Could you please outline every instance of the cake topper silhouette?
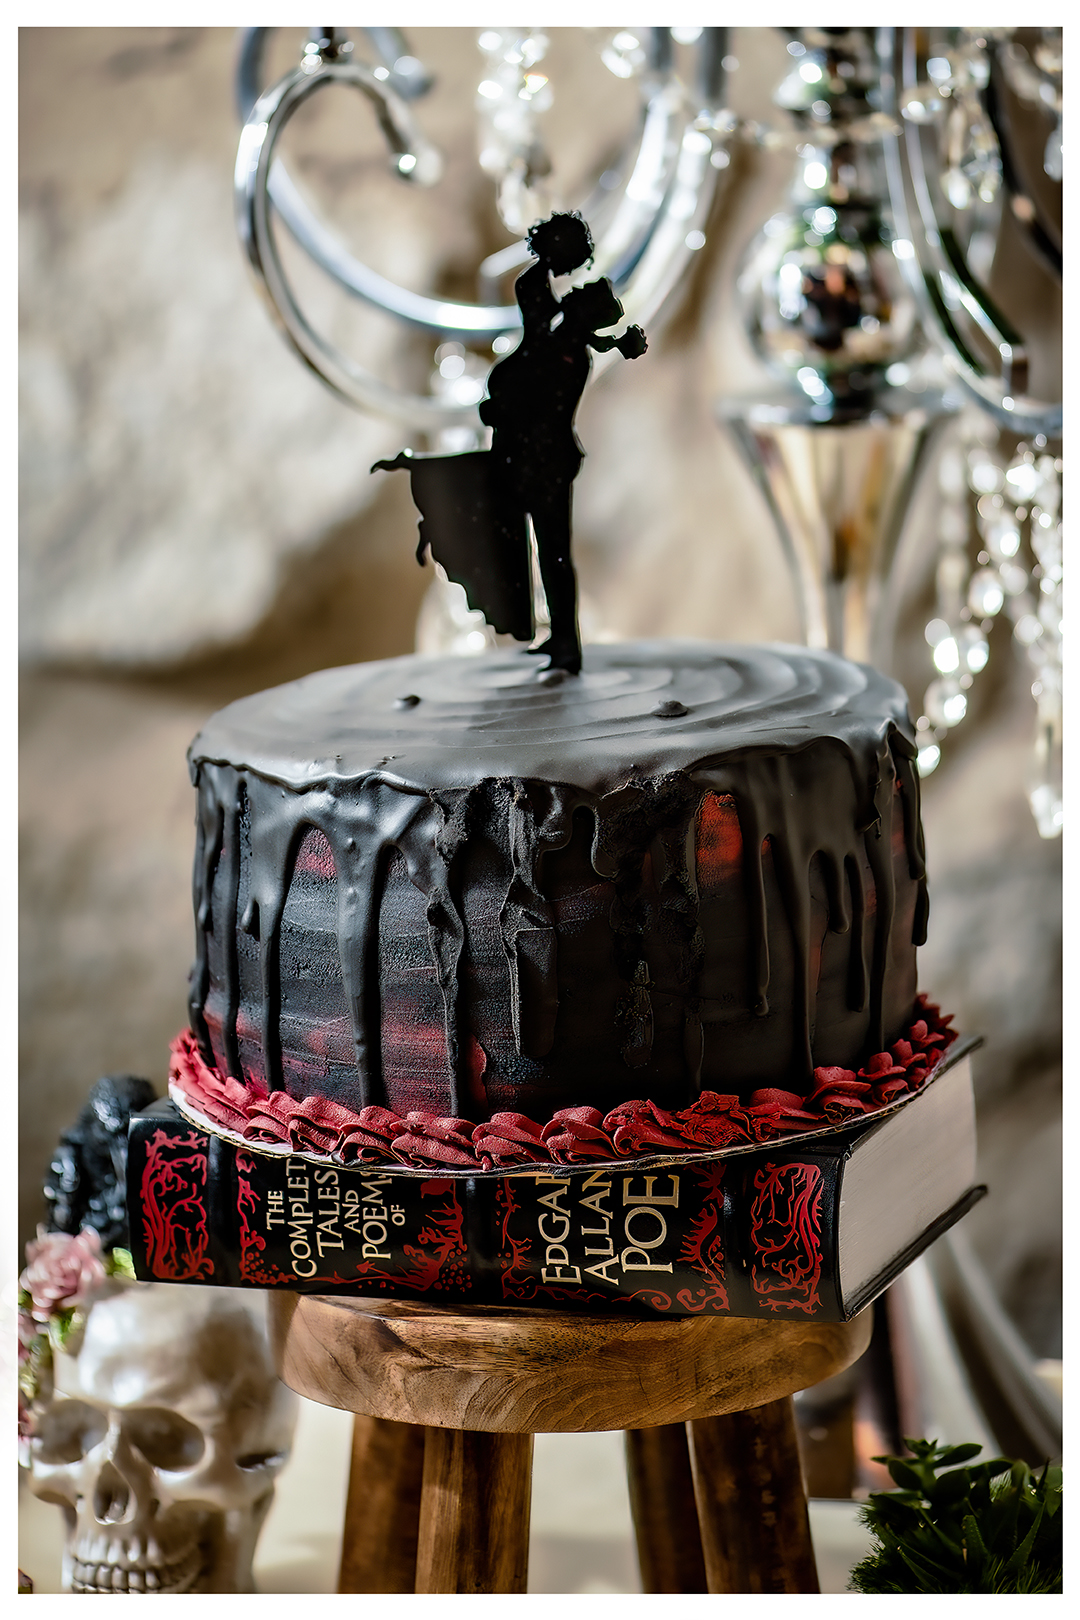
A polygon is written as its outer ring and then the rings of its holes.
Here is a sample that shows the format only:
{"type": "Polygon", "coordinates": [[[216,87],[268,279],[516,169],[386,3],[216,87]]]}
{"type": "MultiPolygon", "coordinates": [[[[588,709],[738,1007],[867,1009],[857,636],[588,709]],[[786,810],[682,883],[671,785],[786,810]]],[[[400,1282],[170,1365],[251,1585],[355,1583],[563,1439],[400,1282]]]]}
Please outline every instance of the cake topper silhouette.
{"type": "Polygon", "coordinates": [[[603,353],[615,348],[628,360],[641,356],[647,347],[643,329],[631,325],[622,336],[602,335],[622,318],[623,310],[607,278],[599,278],[556,297],[551,278],[568,275],[592,262],[593,244],[588,225],[578,213],[558,213],[530,228],[527,240],[536,261],[515,282],[515,294],[522,314],[523,335],[517,347],[493,367],[479,413],[494,435],[491,450],[443,456],[402,452],[393,460],[376,462],[372,470],[408,467],[414,501],[422,514],[417,555],[421,564],[428,549],[450,578],[464,587],[471,606],[481,610],[493,628],[525,642],[534,636],[527,525],[531,521],[551,624],[550,638],[534,651],[548,654],[551,666],[576,675],[581,666],[576,579],[570,556],[572,485],[585,455],[574,430],[574,416],[591,368],[590,349],[603,353]]]}

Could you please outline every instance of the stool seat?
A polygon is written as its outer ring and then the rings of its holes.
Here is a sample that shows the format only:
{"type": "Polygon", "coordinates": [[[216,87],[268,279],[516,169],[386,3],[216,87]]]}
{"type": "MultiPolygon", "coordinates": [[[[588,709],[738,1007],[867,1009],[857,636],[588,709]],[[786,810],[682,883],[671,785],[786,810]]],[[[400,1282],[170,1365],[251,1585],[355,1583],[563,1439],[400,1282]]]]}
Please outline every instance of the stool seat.
{"type": "Polygon", "coordinates": [[[405,1300],[273,1293],[272,1334],[282,1379],[292,1388],[324,1404],[395,1421],[501,1433],[578,1432],[655,1426],[755,1407],[818,1383],[849,1365],[868,1344],[870,1316],[844,1324],[716,1317],[632,1318],[512,1307],[442,1306],[405,1300]]]}
{"type": "Polygon", "coordinates": [[[717,1317],[633,1318],[521,1308],[455,1306],[367,1297],[270,1294],[271,1338],[280,1375],[296,1392],[356,1414],[339,1592],[524,1592],[526,1577],[532,1434],[625,1429],[630,1489],[644,1590],[654,1592],[818,1591],[790,1396],[850,1366],[870,1343],[871,1312],[845,1324],[717,1317]]]}

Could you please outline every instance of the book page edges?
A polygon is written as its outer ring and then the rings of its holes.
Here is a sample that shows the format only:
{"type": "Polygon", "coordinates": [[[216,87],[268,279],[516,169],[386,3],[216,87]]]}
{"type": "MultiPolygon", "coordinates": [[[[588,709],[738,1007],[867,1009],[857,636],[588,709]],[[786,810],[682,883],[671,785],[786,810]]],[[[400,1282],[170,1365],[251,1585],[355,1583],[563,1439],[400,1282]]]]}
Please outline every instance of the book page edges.
{"type": "Polygon", "coordinates": [[[926,1229],[879,1273],[848,1299],[844,1300],[840,1320],[850,1321],[876,1300],[901,1274],[906,1268],[962,1218],[987,1195],[988,1189],[984,1184],[975,1184],[957,1202],[926,1229]]]}
{"type": "Polygon", "coordinates": [[[976,1137],[974,1100],[969,1053],[964,1053],[920,1098],[853,1144],[840,1169],[837,1223],[838,1280],[841,1304],[864,1295],[871,1280],[886,1272],[919,1241],[921,1235],[964,1197],[976,1181],[976,1137]]]}

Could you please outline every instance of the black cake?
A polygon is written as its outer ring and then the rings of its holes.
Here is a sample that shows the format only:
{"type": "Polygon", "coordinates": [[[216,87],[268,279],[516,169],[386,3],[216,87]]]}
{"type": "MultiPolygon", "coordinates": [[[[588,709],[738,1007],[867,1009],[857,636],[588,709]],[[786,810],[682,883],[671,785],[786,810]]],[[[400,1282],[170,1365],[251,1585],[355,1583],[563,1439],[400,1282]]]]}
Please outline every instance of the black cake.
{"type": "Polygon", "coordinates": [[[652,642],[587,647],[581,676],[541,669],[521,650],[468,659],[415,656],[325,671],[234,703],[209,720],[189,752],[199,800],[195,887],[198,945],[191,990],[190,1062],[174,1072],[174,1096],[213,1122],[213,1110],[191,1085],[192,1065],[228,1090],[227,1125],[268,1098],[302,1104],[310,1119],[384,1109],[399,1119],[411,1111],[477,1124],[509,1113],[542,1125],[560,1110],[588,1107],[604,1113],[634,1098],[677,1111],[712,1093],[746,1105],[783,1092],[793,1103],[821,1091],[820,1071],[854,1070],[901,1038],[917,1018],[915,948],[924,938],[927,908],[914,741],[902,688],[876,670],[803,647],[652,642]]]}

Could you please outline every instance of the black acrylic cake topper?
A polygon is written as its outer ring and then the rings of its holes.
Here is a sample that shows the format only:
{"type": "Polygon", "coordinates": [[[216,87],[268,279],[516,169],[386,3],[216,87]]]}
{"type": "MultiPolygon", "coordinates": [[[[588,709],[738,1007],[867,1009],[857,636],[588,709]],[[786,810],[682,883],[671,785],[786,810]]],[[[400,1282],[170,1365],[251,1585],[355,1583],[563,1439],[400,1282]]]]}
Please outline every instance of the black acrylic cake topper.
{"type": "Polygon", "coordinates": [[[526,642],[534,636],[527,521],[531,519],[551,625],[550,639],[535,651],[549,654],[551,667],[578,674],[581,666],[576,580],[570,556],[572,487],[584,454],[573,427],[574,416],[591,368],[590,348],[603,353],[615,348],[628,360],[646,352],[645,333],[633,325],[620,337],[601,335],[623,317],[622,307],[606,277],[591,281],[557,299],[551,277],[568,275],[592,262],[593,244],[588,225],[578,213],[558,213],[530,228],[527,240],[536,261],[516,279],[515,293],[523,318],[523,335],[517,347],[493,367],[479,414],[493,432],[492,449],[441,456],[401,452],[395,459],[376,462],[372,470],[410,469],[413,498],[421,514],[417,558],[422,564],[427,549],[496,631],[526,642]]]}

